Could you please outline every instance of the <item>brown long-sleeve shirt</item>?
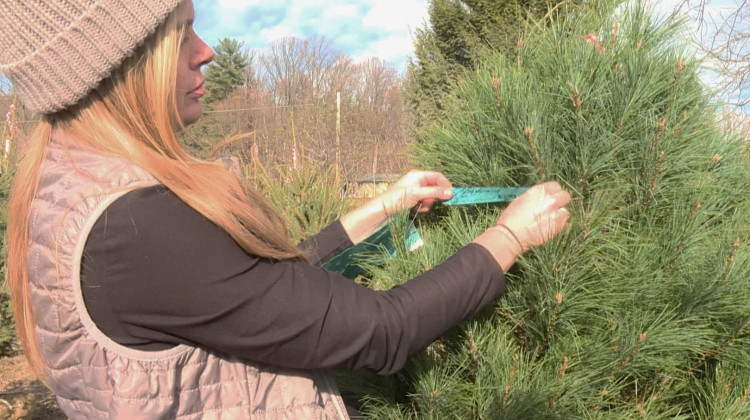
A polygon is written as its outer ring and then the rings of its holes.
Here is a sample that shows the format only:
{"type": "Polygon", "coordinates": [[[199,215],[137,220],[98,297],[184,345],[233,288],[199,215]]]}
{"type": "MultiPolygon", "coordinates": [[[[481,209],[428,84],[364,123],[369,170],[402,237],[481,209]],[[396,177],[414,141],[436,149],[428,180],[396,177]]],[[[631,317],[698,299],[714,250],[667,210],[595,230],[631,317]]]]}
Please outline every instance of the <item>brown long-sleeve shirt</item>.
{"type": "Polygon", "coordinates": [[[225,232],[186,204],[162,185],[131,191],[110,205],[94,226],[84,249],[81,280],[85,304],[96,326],[117,343],[140,350],[159,350],[179,344],[191,344],[250,361],[296,368],[364,368],[383,374],[395,373],[404,365],[407,356],[426,346],[449,328],[464,320],[501,295],[504,289],[504,274],[489,253],[481,246],[470,244],[439,266],[389,291],[373,291],[338,274],[316,267],[353,244],[338,221],[300,245],[311,255],[311,263],[299,261],[275,261],[247,254],[225,232]]]}

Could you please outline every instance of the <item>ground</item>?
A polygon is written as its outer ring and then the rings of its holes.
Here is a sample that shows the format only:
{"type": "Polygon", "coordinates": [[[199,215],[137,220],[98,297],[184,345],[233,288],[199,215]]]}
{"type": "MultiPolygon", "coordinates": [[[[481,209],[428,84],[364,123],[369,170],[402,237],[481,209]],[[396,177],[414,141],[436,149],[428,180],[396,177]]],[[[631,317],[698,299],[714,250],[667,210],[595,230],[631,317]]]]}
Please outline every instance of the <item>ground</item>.
{"type": "Polygon", "coordinates": [[[66,420],[67,418],[59,409],[51,392],[39,381],[35,377],[23,356],[0,358],[0,420],[66,420]]]}

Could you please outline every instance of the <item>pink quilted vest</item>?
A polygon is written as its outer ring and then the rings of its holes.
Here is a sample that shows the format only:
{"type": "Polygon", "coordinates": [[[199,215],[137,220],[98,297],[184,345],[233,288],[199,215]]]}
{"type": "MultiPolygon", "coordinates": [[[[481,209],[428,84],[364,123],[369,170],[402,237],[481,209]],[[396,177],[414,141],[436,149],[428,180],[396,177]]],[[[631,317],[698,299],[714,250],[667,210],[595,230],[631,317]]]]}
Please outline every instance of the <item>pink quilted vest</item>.
{"type": "Polygon", "coordinates": [[[79,276],[82,252],[90,230],[100,215],[114,200],[134,189],[155,184],[156,180],[144,170],[127,161],[101,155],[73,146],[66,148],[53,140],[43,166],[37,193],[31,207],[30,228],[30,245],[27,262],[37,335],[46,369],[47,379],[64,413],[74,419],[348,419],[345,409],[332,376],[324,371],[292,370],[247,363],[222,357],[204,349],[181,345],[165,351],[146,352],[130,349],[113,342],[94,325],[83,303],[79,276]]]}

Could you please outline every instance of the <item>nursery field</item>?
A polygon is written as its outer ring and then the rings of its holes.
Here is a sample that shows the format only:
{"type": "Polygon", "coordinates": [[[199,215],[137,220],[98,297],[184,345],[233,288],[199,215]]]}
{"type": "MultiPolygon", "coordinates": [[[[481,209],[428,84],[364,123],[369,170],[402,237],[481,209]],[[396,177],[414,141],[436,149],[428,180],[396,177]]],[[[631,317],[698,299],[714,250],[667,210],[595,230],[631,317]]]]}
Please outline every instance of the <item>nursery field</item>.
{"type": "MultiPolygon", "coordinates": [[[[379,376],[366,372],[335,372],[343,396],[367,418],[376,419],[724,419],[750,418],[750,226],[745,219],[750,210],[750,123],[730,124],[702,76],[704,63],[686,42],[685,21],[656,17],[642,2],[601,1],[562,4],[559,11],[533,21],[510,51],[481,54],[483,62],[465,73],[439,96],[440,117],[408,122],[402,82],[388,76],[388,96],[362,92],[339,96],[342,85],[306,102],[276,106],[280,99],[240,91],[212,105],[204,119],[183,133],[183,143],[198,158],[223,158],[282,212],[292,239],[301,240],[317,232],[411,167],[441,171],[458,187],[525,187],[554,179],[572,194],[570,224],[559,236],[521,256],[506,274],[505,294],[478,315],[448,331],[425,350],[411,356],[403,369],[391,376],[379,376]]],[[[487,204],[460,208],[438,205],[434,211],[413,221],[425,244],[413,252],[370,254],[358,282],[377,290],[391,289],[441,263],[492,224],[504,207],[487,204]]],[[[47,389],[33,377],[14,340],[6,295],[0,288],[0,419],[65,419],[47,389]]],[[[14,165],[13,149],[6,144],[0,175],[0,231],[6,229],[6,198],[14,165]]],[[[11,107],[6,119],[11,140],[20,120],[11,107]]],[[[350,68],[368,76],[382,62],[350,68]]],[[[397,235],[404,224],[399,214],[391,225],[397,235]]]]}

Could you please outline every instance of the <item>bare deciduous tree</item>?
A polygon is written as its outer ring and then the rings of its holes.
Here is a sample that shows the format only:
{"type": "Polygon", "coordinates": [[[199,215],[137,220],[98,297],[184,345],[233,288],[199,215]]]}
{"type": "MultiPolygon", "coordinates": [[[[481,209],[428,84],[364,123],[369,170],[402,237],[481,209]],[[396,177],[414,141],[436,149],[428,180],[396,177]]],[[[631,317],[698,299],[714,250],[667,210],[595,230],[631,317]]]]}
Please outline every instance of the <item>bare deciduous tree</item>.
{"type": "Polygon", "coordinates": [[[383,108],[386,104],[386,95],[389,87],[393,86],[398,84],[398,75],[394,67],[390,64],[378,58],[374,57],[359,64],[359,71],[361,75],[358,92],[358,102],[366,104],[371,109],[383,108]]]}
{"type": "Polygon", "coordinates": [[[327,92],[330,87],[328,82],[330,73],[336,71],[342,61],[349,61],[344,56],[333,48],[330,41],[321,35],[305,39],[290,37],[273,41],[269,47],[259,58],[260,78],[265,89],[273,94],[278,104],[295,108],[300,102],[310,98],[322,98],[327,92]]]}
{"type": "Polygon", "coordinates": [[[401,172],[405,163],[404,97],[401,78],[391,63],[374,58],[358,63],[334,49],[332,43],[322,36],[307,39],[287,38],[275,41],[266,49],[248,53],[248,65],[243,72],[244,88],[215,103],[204,120],[190,127],[184,138],[199,153],[207,153],[208,146],[203,139],[210,139],[214,145],[239,133],[251,133],[250,137],[231,145],[228,153],[240,155],[247,163],[251,158],[250,148],[256,143],[261,160],[271,165],[290,166],[291,148],[296,143],[301,158],[325,164],[334,164],[338,152],[342,164],[341,173],[347,179],[376,170],[380,172],[401,172]],[[340,93],[340,148],[336,146],[337,94],[340,93]]]}
{"type": "Polygon", "coordinates": [[[716,82],[717,93],[729,105],[736,108],[744,108],[750,105],[750,0],[735,0],[729,5],[726,1],[708,0],[683,0],[681,6],[698,25],[693,37],[693,40],[702,53],[706,55],[709,65],[715,68],[717,73],[716,82]]]}

